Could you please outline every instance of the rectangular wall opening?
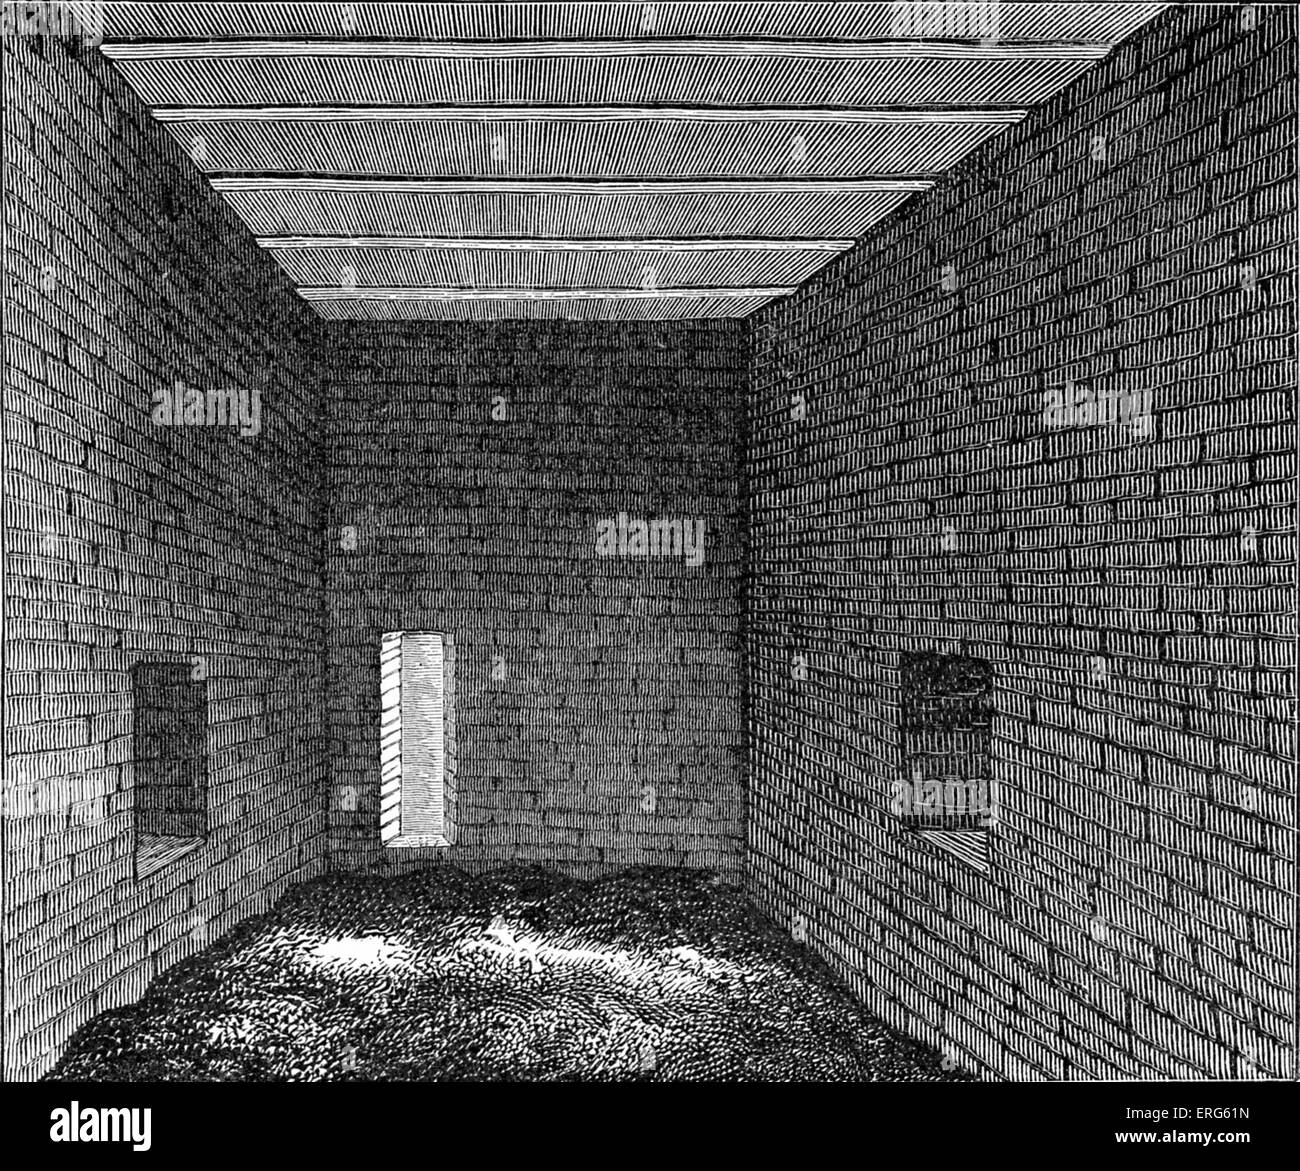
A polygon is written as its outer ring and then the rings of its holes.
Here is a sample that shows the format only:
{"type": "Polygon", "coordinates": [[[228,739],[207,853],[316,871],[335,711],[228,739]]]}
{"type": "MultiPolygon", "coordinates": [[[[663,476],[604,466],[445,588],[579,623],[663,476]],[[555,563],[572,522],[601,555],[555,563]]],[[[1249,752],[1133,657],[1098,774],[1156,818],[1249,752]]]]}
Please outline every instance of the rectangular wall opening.
{"type": "Polygon", "coordinates": [[[207,745],[208,699],[206,678],[196,679],[190,662],[152,662],[137,664],[131,671],[133,706],[134,816],[137,878],[144,878],[200,846],[206,838],[208,823],[208,762],[207,745]]]}
{"type": "Polygon", "coordinates": [[[923,652],[901,654],[901,736],[903,775],[895,789],[895,809],[906,826],[933,844],[982,869],[988,866],[987,832],[994,814],[991,759],[992,671],[988,660],[963,655],[923,652]]]}
{"type": "Polygon", "coordinates": [[[388,632],[382,636],[380,656],[380,757],[381,779],[380,836],[385,847],[445,847],[453,841],[454,728],[451,703],[454,651],[451,636],[437,632],[388,632]]]}

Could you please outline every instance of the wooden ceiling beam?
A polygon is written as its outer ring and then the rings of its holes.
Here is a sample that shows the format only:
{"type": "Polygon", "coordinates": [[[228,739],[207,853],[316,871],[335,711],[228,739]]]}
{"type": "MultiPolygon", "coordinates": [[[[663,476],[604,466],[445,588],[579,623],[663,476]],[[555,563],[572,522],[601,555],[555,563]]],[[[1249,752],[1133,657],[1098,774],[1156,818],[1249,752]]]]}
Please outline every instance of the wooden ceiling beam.
{"type": "Polygon", "coordinates": [[[458,289],[419,287],[396,288],[362,287],[355,288],[299,286],[298,293],[307,301],[454,301],[477,300],[578,300],[604,299],[627,300],[677,298],[743,298],[783,296],[795,292],[797,287],[739,288],[730,286],[648,289],[574,287],[561,289],[505,288],[458,289]]]}
{"type": "Polygon", "coordinates": [[[397,194],[462,194],[469,193],[594,195],[789,194],[904,193],[924,192],[934,186],[934,179],[927,176],[888,178],[824,179],[795,180],[791,179],[619,180],[458,178],[454,179],[422,178],[217,174],[209,177],[213,189],[224,192],[282,190],[346,193],[397,194]]]}
{"type": "Polygon", "coordinates": [[[430,58],[521,59],[586,55],[686,57],[764,57],[843,60],[922,59],[966,61],[1049,60],[1095,60],[1105,56],[1111,47],[1108,42],[1074,41],[1042,41],[994,42],[906,39],[844,41],[696,39],[542,40],[515,42],[269,39],[197,41],[107,41],[99,47],[105,56],[116,60],[159,60],[253,58],[430,58]]]}
{"type": "Polygon", "coordinates": [[[484,238],[464,239],[428,237],[264,236],[256,238],[259,245],[270,250],[346,250],[350,249],[554,252],[663,252],[676,253],[742,251],[767,251],[778,252],[801,251],[837,253],[857,243],[853,238],[834,239],[763,238],[759,239],[610,239],[484,238]]]}
{"type": "Polygon", "coordinates": [[[462,122],[555,122],[626,121],[706,122],[829,122],[837,124],[910,125],[952,124],[959,125],[1011,125],[1028,115],[1028,108],[953,107],[933,108],[829,108],[552,106],[303,106],[244,106],[173,107],[155,106],[152,112],[157,120],[169,123],[212,122],[408,122],[439,121],[462,122]]]}

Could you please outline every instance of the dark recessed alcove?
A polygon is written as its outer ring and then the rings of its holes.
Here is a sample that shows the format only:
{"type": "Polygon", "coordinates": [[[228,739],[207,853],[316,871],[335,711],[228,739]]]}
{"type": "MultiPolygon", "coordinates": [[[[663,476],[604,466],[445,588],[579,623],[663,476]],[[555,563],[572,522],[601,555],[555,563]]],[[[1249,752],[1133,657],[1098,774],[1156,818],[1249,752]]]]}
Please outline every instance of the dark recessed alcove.
{"type": "Polygon", "coordinates": [[[141,662],[132,669],[134,800],[137,877],[143,877],[201,844],[207,832],[208,759],[207,754],[207,678],[194,678],[193,666],[188,662],[141,662]]]}

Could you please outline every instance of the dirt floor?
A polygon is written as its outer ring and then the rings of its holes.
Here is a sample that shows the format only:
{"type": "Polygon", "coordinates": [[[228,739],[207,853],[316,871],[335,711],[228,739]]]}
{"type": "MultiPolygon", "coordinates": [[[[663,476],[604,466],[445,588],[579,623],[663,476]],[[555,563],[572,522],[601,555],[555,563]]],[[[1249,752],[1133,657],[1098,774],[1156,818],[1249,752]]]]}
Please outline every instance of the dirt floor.
{"type": "Polygon", "coordinates": [[[585,883],[544,870],[510,868],[478,877],[440,866],[398,879],[332,877],[292,888],[269,914],[252,920],[157,978],[137,1004],[101,1014],[77,1031],[50,1080],[819,1080],[937,1081],[963,1078],[936,1054],[892,1032],[869,1015],[824,964],[762,917],[736,890],[695,871],[636,870],[585,883]]]}

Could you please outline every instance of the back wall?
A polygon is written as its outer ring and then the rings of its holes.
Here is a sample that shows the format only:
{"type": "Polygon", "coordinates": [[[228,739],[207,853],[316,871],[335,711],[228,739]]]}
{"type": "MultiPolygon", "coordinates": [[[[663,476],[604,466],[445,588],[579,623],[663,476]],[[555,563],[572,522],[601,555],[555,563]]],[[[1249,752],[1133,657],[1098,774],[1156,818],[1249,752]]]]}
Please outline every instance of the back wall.
{"type": "Polygon", "coordinates": [[[330,521],[327,590],[330,630],[328,716],[332,770],[330,849],[335,867],[388,870],[444,858],[472,868],[513,860],[547,862],[584,875],[635,864],[712,867],[738,875],[743,828],[742,773],[741,579],[743,556],[739,425],[747,339],[741,324],[346,325],[335,328],[327,378],[330,521]],[[378,835],[380,637],[392,630],[445,630],[455,637],[456,841],[447,850],[383,848],[378,835]],[[597,525],[623,512],[631,518],[686,518],[704,523],[703,560],[597,555],[597,525]]]}

